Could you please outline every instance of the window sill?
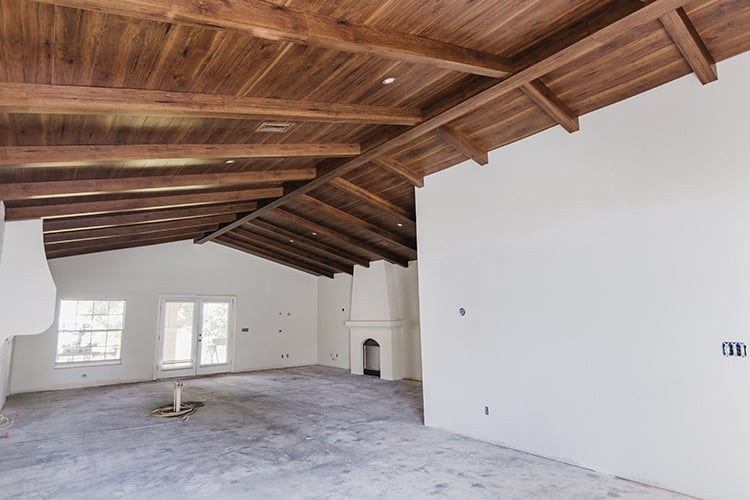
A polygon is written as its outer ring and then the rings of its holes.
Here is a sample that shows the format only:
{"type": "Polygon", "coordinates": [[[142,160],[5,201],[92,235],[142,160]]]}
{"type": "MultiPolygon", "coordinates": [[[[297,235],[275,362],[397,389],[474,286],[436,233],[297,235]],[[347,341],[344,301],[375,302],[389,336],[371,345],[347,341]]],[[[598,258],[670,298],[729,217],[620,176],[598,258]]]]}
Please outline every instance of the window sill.
{"type": "Polygon", "coordinates": [[[100,360],[95,361],[90,361],[68,362],[55,362],[54,369],[76,368],[85,367],[108,366],[118,365],[122,365],[121,360],[100,360]]]}

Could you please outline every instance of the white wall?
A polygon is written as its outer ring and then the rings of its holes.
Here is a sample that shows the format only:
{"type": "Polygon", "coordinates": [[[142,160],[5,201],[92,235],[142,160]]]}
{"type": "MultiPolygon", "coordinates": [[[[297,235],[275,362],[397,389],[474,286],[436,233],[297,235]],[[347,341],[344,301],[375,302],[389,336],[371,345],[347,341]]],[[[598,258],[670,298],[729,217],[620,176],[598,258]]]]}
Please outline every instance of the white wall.
{"type": "Polygon", "coordinates": [[[724,358],[721,353],[722,340],[750,342],[750,132],[750,58],[748,54],[720,64],[720,81],[702,88],[693,75],[583,118],[580,133],[569,135],[558,127],[490,154],[491,163],[483,169],[470,162],[427,178],[417,197],[425,405],[426,424],[714,500],[750,498],[750,483],[745,478],[750,461],[750,359],[724,358]]]}
{"type": "Polygon", "coordinates": [[[343,273],[335,274],[333,279],[322,277],[318,278],[318,364],[346,369],[350,368],[349,352],[350,348],[349,330],[344,324],[350,317],[352,276],[343,273]]]}
{"type": "Polygon", "coordinates": [[[123,299],[127,300],[121,364],[114,366],[55,368],[56,325],[41,335],[17,338],[14,353],[10,391],[16,392],[151,379],[154,370],[159,294],[237,295],[235,359],[234,370],[241,371],[311,364],[317,363],[317,281],[315,277],[215,244],[195,245],[189,241],[163,245],[58,259],[50,262],[52,273],[58,285],[58,298],[100,298],[123,299]],[[249,333],[241,333],[241,327],[249,327],[249,333]],[[282,359],[281,355],[287,353],[291,356],[282,359]]]}
{"type": "Polygon", "coordinates": [[[350,370],[350,333],[344,323],[348,320],[403,320],[404,324],[402,337],[403,343],[398,346],[403,360],[403,377],[417,380],[422,380],[419,304],[418,271],[417,261],[410,262],[407,268],[400,267],[381,261],[376,261],[367,268],[355,266],[356,285],[360,299],[352,302],[353,277],[345,274],[336,274],[333,280],[326,278],[318,278],[318,363],[350,370]]]}

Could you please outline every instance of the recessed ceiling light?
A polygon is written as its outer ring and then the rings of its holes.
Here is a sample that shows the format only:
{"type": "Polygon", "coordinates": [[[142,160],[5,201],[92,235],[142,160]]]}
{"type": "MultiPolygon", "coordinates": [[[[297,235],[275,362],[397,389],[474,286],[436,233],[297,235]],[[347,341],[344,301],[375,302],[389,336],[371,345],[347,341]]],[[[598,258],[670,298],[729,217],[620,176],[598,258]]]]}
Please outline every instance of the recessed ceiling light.
{"type": "Polygon", "coordinates": [[[292,239],[289,240],[290,243],[294,243],[294,240],[292,239]]]}
{"type": "Polygon", "coordinates": [[[397,223],[398,228],[399,227],[403,227],[403,224],[401,223],[397,223]]]}
{"type": "Polygon", "coordinates": [[[317,236],[319,234],[317,232],[313,232],[311,233],[313,236],[317,236]]]}
{"type": "Polygon", "coordinates": [[[382,82],[383,85],[390,85],[396,81],[395,77],[386,77],[382,82]]]}
{"type": "Polygon", "coordinates": [[[230,159],[226,160],[225,161],[226,164],[231,164],[235,163],[236,160],[230,159]]]}

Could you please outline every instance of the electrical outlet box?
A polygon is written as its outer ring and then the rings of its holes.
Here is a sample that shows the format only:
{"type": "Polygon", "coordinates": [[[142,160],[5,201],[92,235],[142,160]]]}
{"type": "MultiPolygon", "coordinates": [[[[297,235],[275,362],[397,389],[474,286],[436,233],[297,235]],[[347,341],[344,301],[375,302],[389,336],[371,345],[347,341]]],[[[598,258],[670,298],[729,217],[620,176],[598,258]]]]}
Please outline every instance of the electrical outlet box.
{"type": "Polygon", "coordinates": [[[741,342],[722,342],[722,352],[725,357],[747,357],[747,347],[745,343],[741,342]]]}

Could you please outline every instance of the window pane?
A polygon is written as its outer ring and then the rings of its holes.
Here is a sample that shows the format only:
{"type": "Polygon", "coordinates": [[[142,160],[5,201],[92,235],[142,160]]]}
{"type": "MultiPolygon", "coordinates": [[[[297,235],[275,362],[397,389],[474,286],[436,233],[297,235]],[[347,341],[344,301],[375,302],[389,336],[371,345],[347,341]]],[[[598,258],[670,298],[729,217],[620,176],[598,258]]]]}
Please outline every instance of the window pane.
{"type": "Polygon", "coordinates": [[[58,363],[116,360],[120,359],[122,332],[124,317],[125,301],[62,300],[60,306],[60,312],[58,324],[58,342],[56,359],[58,363]]]}

